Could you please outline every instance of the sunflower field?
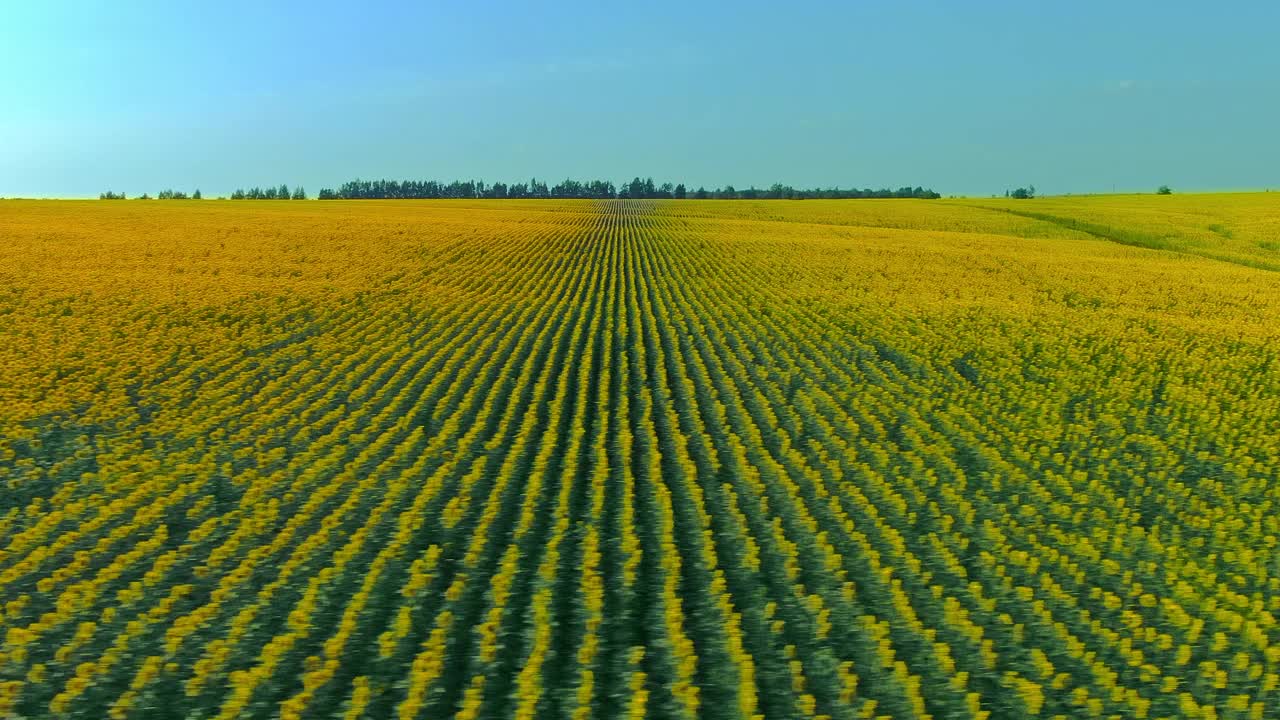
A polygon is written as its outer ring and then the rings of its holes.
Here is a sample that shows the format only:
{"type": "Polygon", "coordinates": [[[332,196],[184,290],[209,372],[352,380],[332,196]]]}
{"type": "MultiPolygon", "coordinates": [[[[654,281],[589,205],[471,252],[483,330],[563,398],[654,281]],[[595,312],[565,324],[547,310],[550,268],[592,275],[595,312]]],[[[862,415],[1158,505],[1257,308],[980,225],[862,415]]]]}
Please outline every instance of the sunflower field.
{"type": "Polygon", "coordinates": [[[974,718],[1280,718],[1280,195],[1033,200],[661,201],[0,202],[0,718],[521,718],[974,718]]]}

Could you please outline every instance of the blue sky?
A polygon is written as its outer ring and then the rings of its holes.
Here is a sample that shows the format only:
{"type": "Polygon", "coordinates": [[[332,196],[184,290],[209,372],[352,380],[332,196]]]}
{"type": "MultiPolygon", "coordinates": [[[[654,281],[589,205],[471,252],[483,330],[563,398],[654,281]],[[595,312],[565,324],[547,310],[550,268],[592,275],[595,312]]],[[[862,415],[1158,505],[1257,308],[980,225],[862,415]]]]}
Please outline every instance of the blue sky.
{"type": "Polygon", "coordinates": [[[512,180],[646,176],[711,185],[895,186],[924,184],[947,194],[988,194],[1029,182],[1048,193],[1151,189],[1162,182],[1184,190],[1280,187],[1280,2],[912,2],[768,3],[470,2],[270,2],[52,2],[5,2],[0,17],[0,196],[95,196],[106,188],[136,194],[171,187],[214,195],[249,185],[303,184],[311,191],[356,177],[512,180]]]}

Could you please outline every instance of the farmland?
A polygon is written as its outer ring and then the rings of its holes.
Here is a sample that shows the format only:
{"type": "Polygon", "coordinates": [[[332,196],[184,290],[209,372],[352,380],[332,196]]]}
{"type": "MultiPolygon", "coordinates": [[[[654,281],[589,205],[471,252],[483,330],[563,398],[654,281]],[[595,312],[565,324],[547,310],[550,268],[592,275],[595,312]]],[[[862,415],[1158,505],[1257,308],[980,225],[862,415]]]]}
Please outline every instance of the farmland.
{"type": "Polygon", "coordinates": [[[1271,718],[1280,699],[1280,193],[1230,195],[957,200],[655,201],[0,202],[0,717],[165,718],[795,718],[1271,718]]]}

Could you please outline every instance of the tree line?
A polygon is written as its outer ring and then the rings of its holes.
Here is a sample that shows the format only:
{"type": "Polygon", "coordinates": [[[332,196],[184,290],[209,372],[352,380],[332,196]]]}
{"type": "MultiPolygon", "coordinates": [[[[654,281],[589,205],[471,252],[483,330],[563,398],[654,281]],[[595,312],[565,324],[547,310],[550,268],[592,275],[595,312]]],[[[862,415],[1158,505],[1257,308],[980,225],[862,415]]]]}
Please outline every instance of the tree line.
{"type": "Polygon", "coordinates": [[[355,180],[345,183],[336,189],[324,188],[317,195],[317,199],[508,199],[512,198],[601,199],[834,199],[861,198],[903,198],[936,199],[941,197],[938,193],[918,186],[876,190],[851,188],[801,189],[777,183],[766,189],[737,189],[731,185],[709,190],[702,186],[692,191],[683,183],[657,183],[651,178],[638,178],[617,184],[606,180],[581,181],[568,179],[554,185],[534,179],[527,182],[487,184],[483,181],[453,181],[448,183],[437,181],[355,180]]]}
{"type": "MultiPolygon", "coordinates": [[[[657,183],[651,178],[635,178],[628,182],[615,183],[605,180],[582,181],[567,179],[553,185],[535,179],[512,183],[475,181],[355,180],[343,184],[336,189],[322,188],[316,197],[321,200],[344,199],[606,199],[818,199],[897,198],[936,199],[941,197],[937,192],[917,186],[894,189],[865,189],[849,188],[801,189],[778,183],[763,189],[754,188],[738,189],[731,185],[708,190],[704,187],[690,189],[683,183],[657,183]]],[[[233,200],[305,200],[309,197],[303,187],[289,188],[286,183],[276,187],[237,189],[229,197],[233,200]]],[[[164,190],[155,199],[202,199],[199,189],[190,195],[180,191],[164,190]]],[[[98,196],[104,200],[124,200],[126,194],[107,191],[98,196]]],[[[136,199],[152,199],[150,195],[144,194],[136,199]]]]}

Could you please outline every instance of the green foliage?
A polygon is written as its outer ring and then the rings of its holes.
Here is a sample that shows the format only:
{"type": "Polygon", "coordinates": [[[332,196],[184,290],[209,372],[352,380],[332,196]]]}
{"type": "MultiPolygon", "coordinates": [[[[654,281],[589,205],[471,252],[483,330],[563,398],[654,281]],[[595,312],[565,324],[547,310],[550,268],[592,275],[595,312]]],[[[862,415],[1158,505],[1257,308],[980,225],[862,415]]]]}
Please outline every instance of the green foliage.
{"type": "Polygon", "coordinates": [[[305,190],[300,186],[291,192],[286,183],[276,187],[269,186],[265,189],[255,186],[248,190],[238,189],[231,194],[230,199],[237,200],[251,199],[256,200],[297,200],[306,199],[305,190]]]}

